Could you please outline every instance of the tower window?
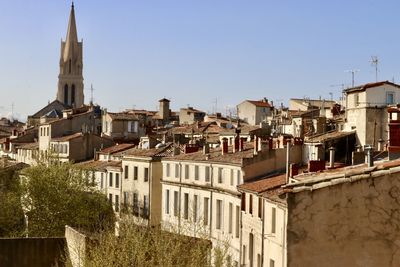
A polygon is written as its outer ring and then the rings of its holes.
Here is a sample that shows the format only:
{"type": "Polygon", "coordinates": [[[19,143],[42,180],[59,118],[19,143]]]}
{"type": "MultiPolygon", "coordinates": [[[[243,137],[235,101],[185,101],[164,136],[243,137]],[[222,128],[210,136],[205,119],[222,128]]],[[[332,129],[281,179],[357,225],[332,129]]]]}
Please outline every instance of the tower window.
{"type": "Polygon", "coordinates": [[[69,85],[65,84],[64,89],[64,104],[68,105],[68,86],[69,85]]]}
{"type": "Polygon", "coordinates": [[[72,105],[75,104],[75,85],[73,84],[71,88],[71,103],[72,105]]]}
{"type": "Polygon", "coordinates": [[[72,64],[71,59],[69,59],[69,74],[71,74],[71,70],[72,64]]]}

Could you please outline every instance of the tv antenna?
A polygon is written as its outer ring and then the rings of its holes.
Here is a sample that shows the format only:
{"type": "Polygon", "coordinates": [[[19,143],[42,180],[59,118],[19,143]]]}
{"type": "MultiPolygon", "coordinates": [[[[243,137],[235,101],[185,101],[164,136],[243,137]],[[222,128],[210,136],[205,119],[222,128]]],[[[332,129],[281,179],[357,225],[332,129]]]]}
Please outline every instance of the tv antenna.
{"type": "Polygon", "coordinates": [[[371,56],[371,61],[370,59],[371,65],[375,67],[375,74],[376,82],[378,82],[378,66],[379,60],[377,56],[371,56]]]}
{"type": "Polygon", "coordinates": [[[355,73],[359,72],[361,70],[357,69],[353,69],[351,70],[347,70],[344,72],[351,73],[352,75],[352,87],[354,87],[355,81],[355,73]]]}

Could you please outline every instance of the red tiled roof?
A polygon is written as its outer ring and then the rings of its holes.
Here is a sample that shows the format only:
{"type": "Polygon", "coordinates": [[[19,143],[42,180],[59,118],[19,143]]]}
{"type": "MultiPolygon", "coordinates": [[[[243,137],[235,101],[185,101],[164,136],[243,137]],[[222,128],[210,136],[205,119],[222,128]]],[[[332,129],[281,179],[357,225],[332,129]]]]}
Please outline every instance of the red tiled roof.
{"type": "Polygon", "coordinates": [[[268,102],[262,101],[246,100],[247,101],[259,107],[271,107],[271,106],[268,102]]]}
{"type": "Polygon", "coordinates": [[[240,190],[247,191],[258,193],[262,193],[268,190],[275,189],[285,184],[286,180],[286,174],[281,174],[281,175],[270,177],[263,178],[260,180],[243,184],[238,186],[239,191],[240,190]]]}
{"type": "Polygon", "coordinates": [[[105,167],[117,167],[121,168],[122,166],[122,162],[120,161],[105,161],[91,160],[89,161],[81,162],[74,165],[80,168],[98,171],[103,171],[107,168],[105,167]]]}
{"type": "Polygon", "coordinates": [[[60,142],[64,142],[69,141],[76,138],[83,136],[84,135],[80,132],[66,136],[53,138],[52,137],[51,141],[60,142]]]}
{"type": "Polygon", "coordinates": [[[387,81],[381,81],[379,82],[369,83],[355,87],[349,88],[344,90],[344,92],[348,93],[355,92],[360,92],[364,91],[369,88],[378,87],[386,84],[394,86],[400,88],[400,85],[387,81]]]}
{"type": "Polygon", "coordinates": [[[123,151],[134,147],[134,144],[119,144],[112,146],[101,150],[101,151],[98,152],[101,154],[111,154],[123,151]]]}

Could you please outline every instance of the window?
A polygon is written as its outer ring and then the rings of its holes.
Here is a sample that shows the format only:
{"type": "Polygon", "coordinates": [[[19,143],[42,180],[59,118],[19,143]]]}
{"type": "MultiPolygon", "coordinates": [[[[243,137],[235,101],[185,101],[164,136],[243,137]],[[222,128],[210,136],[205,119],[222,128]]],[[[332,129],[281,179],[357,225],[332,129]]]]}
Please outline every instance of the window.
{"type": "Polygon", "coordinates": [[[134,166],[134,180],[137,180],[138,178],[138,167],[136,166],[134,166]]]}
{"type": "Polygon", "coordinates": [[[194,195],[193,204],[193,221],[196,222],[197,222],[198,218],[197,211],[198,213],[198,195],[194,195]]]}
{"type": "Polygon", "coordinates": [[[109,194],[109,202],[112,206],[112,199],[113,195],[111,194],[109,194]]]}
{"type": "Polygon", "coordinates": [[[263,202],[261,197],[258,197],[258,217],[261,218],[262,218],[262,210],[263,202]]]}
{"type": "Polygon", "coordinates": [[[170,165],[168,162],[166,165],[166,176],[169,177],[170,177],[170,165]]]}
{"type": "Polygon", "coordinates": [[[394,104],[395,102],[394,96],[394,92],[387,92],[386,95],[386,104],[389,105],[394,104]]]}
{"type": "Polygon", "coordinates": [[[188,193],[184,193],[184,219],[186,219],[187,221],[188,217],[188,209],[189,195],[188,193]]]}
{"type": "Polygon", "coordinates": [[[228,231],[231,235],[232,232],[233,222],[233,204],[231,203],[229,203],[229,224],[228,231]]]}
{"type": "Polygon", "coordinates": [[[222,174],[223,170],[222,168],[218,168],[218,183],[223,183],[223,172],[222,174]]]}
{"type": "Polygon", "coordinates": [[[216,200],[216,229],[221,229],[222,225],[222,200],[216,200]]]}
{"type": "Polygon", "coordinates": [[[149,217],[149,200],[147,195],[144,195],[143,206],[143,218],[147,218],[146,219],[149,217]]]}
{"type": "Polygon", "coordinates": [[[72,84],[71,91],[71,104],[75,104],[75,86],[76,85],[72,84]]]}
{"type": "Polygon", "coordinates": [[[275,234],[276,232],[276,208],[274,207],[272,207],[271,222],[271,233],[275,234]]]}
{"type": "Polygon", "coordinates": [[[354,95],[354,106],[358,106],[359,104],[359,95],[360,94],[356,93],[354,95]]]}
{"type": "Polygon", "coordinates": [[[113,173],[110,173],[109,176],[109,186],[112,187],[113,183],[113,173]]]}
{"type": "Polygon", "coordinates": [[[179,178],[179,164],[175,164],[175,178],[179,178]]]}
{"type": "Polygon", "coordinates": [[[252,214],[253,214],[253,195],[251,194],[249,194],[249,213],[252,214]]]}
{"type": "Polygon", "coordinates": [[[243,245],[243,265],[245,265],[246,259],[246,247],[247,246],[243,245]]]}
{"type": "Polygon", "coordinates": [[[136,217],[138,214],[139,209],[138,204],[139,204],[138,201],[138,193],[134,192],[133,195],[133,213],[136,217]]]}
{"type": "Polygon", "coordinates": [[[205,181],[208,182],[210,181],[210,167],[206,166],[208,167],[205,167],[205,181]]]}
{"type": "Polygon", "coordinates": [[[236,238],[239,238],[240,222],[240,208],[237,204],[236,209],[236,225],[235,234],[236,238]]]}
{"type": "Polygon", "coordinates": [[[204,225],[208,225],[208,221],[209,207],[209,199],[210,198],[206,197],[204,199],[204,207],[203,211],[204,213],[203,215],[204,225]]]}
{"type": "Polygon", "coordinates": [[[237,173],[237,185],[238,185],[242,184],[240,182],[241,178],[240,180],[241,176],[240,178],[241,174],[240,170],[238,170],[237,173]]]}
{"type": "Polygon", "coordinates": [[[139,132],[138,131],[138,121],[129,121],[128,124],[128,132],[133,133],[139,132]]]}
{"type": "Polygon", "coordinates": [[[174,191],[174,216],[178,216],[179,202],[178,204],[179,198],[178,191],[174,191]]]}
{"type": "Polygon", "coordinates": [[[185,165],[185,179],[189,179],[189,165],[185,165]]]}
{"type": "Polygon", "coordinates": [[[126,165],[124,168],[124,178],[127,179],[128,179],[128,173],[129,167],[126,165]]]}
{"type": "Polygon", "coordinates": [[[144,182],[148,182],[149,178],[149,168],[145,167],[144,170],[144,182]]]}
{"type": "Polygon", "coordinates": [[[272,259],[270,259],[269,267],[275,267],[275,261],[272,259]]]}
{"type": "Polygon", "coordinates": [[[119,210],[119,195],[115,195],[115,211],[118,212],[119,210]]]}
{"type": "Polygon", "coordinates": [[[118,188],[119,188],[119,175],[117,172],[115,175],[115,187],[118,188]]]}
{"type": "Polygon", "coordinates": [[[199,166],[196,165],[195,168],[195,180],[199,180],[199,166]]]}
{"type": "Polygon", "coordinates": [[[103,183],[104,177],[102,172],[101,174],[101,179],[100,184],[100,188],[103,189],[103,183]]]}
{"type": "Polygon", "coordinates": [[[259,254],[257,254],[257,267],[261,267],[261,255],[259,254]]]}
{"type": "Polygon", "coordinates": [[[125,208],[128,204],[128,192],[124,192],[123,194],[124,196],[124,200],[123,200],[125,208]]]}
{"type": "Polygon", "coordinates": [[[230,185],[233,186],[234,184],[234,171],[232,168],[230,171],[230,185]]]}
{"type": "Polygon", "coordinates": [[[241,204],[241,210],[246,212],[246,194],[244,193],[242,193],[241,204]]]}
{"type": "Polygon", "coordinates": [[[165,213],[168,214],[169,214],[169,198],[170,198],[169,194],[169,190],[166,190],[165,201],[165,213]]]}

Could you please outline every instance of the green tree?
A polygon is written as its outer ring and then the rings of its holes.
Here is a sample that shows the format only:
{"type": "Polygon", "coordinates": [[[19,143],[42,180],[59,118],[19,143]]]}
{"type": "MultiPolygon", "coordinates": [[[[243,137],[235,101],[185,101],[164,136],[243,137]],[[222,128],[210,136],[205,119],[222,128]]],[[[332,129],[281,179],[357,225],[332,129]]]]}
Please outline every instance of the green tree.
{"type": "Polygon", "coordinates": [[[18,175],[18,171],[24,166],[21,164],[13,164],[6,161],[2,161],[0,165],[0,237],[17,237],[23,235],[24,227],[24,220],[23,211],[21,205],[21,199],[18,175]]]}
{"type": "Polygon", "coordinates": [[[64,236],[65,225],[69,225],[78,229],[86,231],[94,232],[114,226],[114,214],[112,208],[105,195],[95,190],[92,183],[87,179],[84,171],[76,168],[71,164],[67,163],[47,165],[40,163],[38,165],[25,169],[22,174],[22,203],[28,217],[28,232],[29,236],[64,236]]]}

